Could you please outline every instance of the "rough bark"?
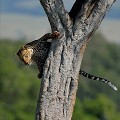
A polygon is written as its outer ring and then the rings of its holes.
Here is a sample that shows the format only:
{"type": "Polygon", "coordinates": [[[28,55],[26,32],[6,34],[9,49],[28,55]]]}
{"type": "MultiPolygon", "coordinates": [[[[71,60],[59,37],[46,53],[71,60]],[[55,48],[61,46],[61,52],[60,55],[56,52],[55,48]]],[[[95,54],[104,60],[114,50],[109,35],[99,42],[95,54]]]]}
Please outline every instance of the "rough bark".
{"type": "Polygon", "coordinates": [[[78,87],[78,78],[80,66],[84,52],[86,44],[89,39],[99,26],[105,15],[111,6],[113,4],[114,0],[97,0],[92,3],[91,4],[91,0],[87,0],[87,1],[83,6],[73,24],[67,12],[64,8],[64,6],[62,0],[39,0],[42,5],[48,17],[51,27],[52,31],[56,31],[56,30],[60,32],[60,38],[56,40],[53,40],[49,54],[44,67],[44,73],[41,82],[41,87],[36,110],[36,120],[71,120],[73,109],[75,103],[77,87],[78,87]]]}

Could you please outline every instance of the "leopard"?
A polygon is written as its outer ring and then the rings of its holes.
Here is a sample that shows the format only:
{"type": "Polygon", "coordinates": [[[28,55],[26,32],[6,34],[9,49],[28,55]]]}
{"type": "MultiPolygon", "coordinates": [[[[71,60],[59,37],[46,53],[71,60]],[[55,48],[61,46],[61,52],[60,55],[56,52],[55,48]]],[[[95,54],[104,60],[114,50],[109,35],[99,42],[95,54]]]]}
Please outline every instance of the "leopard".
{"type": "MultiPolygon", "coordinates": [[[[51,41],[48,41],[48,39],[55,39],[59,37],[60,35],[60,33],[56,31],[52,33],[48,33],[46,34],[42,37],[37,40],[35,40],[26,44],[26,45],[22,47],[18,50],[17,54],[21,61],[26,65],[30,65],[34,62],[36,63],[39,71],[38,78],[40,78],[41,80],[43,73],[43,68],[46,60],[48,56],[49,50],[50,52],[51,41]]],[[[106,84],[115,90],[117,90],[117,87],[114,85],[108,80],[104,78],[98,77],[90,74],[80,69],[79,74],[89,79],[94,80],[105,83],[106,84]]]]}
{"type": "Polygon", "coordinates": [[[50,39],[54,39],[58,37],[59,35],[60,34],[56,31],[54,32],[51,34],[52,33],[48,33],[43,36],[37,40],[31,41],[33,42],[28,43],[24,46],[19,49],[17,53],[17,54],[22,62],[26,65],[30,65],[34,62],[36,63],[39,71],[38,78],[42,78],[43,71],[43,67],[47,58],[48,53],[50,49],[51,43],[51,42],[46,40],[50,39]]]}

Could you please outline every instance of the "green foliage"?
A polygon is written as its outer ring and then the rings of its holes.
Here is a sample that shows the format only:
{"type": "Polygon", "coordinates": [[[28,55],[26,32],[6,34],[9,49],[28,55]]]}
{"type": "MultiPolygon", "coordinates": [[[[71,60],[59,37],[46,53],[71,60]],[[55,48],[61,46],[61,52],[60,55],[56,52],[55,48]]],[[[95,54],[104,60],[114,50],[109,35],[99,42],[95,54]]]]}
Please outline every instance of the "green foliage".
{"type": "Polygon", "coordinates": [[[71,120],[119,120],[120,116],[119,112],[116,109],[116,107],[114,103],[104,95],[103,94],[99,94],[95,99],[92,99],[88,98],[81,102],[81,101],[77,99],[76,102],[75,109],[73,115],[73,119],[71,120]]]}
{"type": "Polygon", "coordinates": [[[0,41],[0,120],[30,120],[34,119],[35,110],[37,97],[38,96],[39,88],[40,81],[37,78],[37,69],[31,68],[27,66],[26,66],[22,63],[20,61],[15,54],[17,51],[24,43],[19,42],[5,41],[0,41]]]}
{"type": "MultiPolygon", "coordinates": [[[[37,101],[38,93],[39,95],[39,86],[40,82],[37,76],[38,71],[36,67],[34,66],[25,66],[19,59],[16,55],[16,53],[21,46],[26,42],[24,41],[19,41],[15,42],[11,41],[5,41],[1,40],[0,43],[0,120],[32,120],[34,119],[37,101]]],[[[78,88],[76,103],[73,115],[72,120],[118,120],[120,117],[120,107],[119,109],[120,104],[120,100],[119,91],[118,92],[114,91],[109,87],[105,84],[87,79],[81,76],[80,78],[81,78],[79,82],[79,90],[78,88]]],[[[96,75],[99,76],[107,78],[111,81],[120,89],[119,83],[120,71],[120,53],[119,55],[120,48],[119,46],[114,44],[108,43],[105,40],[99,33],[98,35],[94,36],[90,43],[89,44],[84,57],[82,65],[82,69],[88,72],[96,75]]]]}

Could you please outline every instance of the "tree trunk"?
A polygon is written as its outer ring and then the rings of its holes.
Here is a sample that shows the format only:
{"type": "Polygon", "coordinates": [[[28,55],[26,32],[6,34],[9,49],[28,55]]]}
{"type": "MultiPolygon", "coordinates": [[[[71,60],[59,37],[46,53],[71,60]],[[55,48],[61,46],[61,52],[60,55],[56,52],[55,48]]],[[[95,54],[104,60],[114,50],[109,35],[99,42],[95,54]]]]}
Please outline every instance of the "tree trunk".
{"type": "Polygon", "coordinates": [[[64,7],[62,0],[39,0],[42,5],[48,17],[51,27],[52,31],[59,31],[60,35],[59,39],[55,40],[53,40],[49,54],[44,67],[44,73],[41,82],[41,87],[37,104],[36,113],[36,120],[71,120],[72,115],[76,97],[76,93],[78,85],[78,78],[80,66],[86,45],[90,38],[96,30],[100,24],[105,15],[107,10],[110,8],[114,1],[115,0],[86,0],[86,1],[82,6],[82,7],[77,15],[77,16],[73,23],[64,7]]]}

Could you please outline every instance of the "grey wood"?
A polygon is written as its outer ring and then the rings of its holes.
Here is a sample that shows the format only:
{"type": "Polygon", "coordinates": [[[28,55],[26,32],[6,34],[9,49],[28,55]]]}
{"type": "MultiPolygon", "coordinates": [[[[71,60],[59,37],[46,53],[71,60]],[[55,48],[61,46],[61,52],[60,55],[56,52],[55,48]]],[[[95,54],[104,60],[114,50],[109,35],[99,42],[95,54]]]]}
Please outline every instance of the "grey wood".
{"type": "Polygon", "coordinates": [[[78,78],[80,66],[86,45],[90,38],[94,33],[99,26],[104,17],[111,6],[113,4],[114,0],[99,0],[94,4],[96,5],[92,6],[87,2],[86,3],[83,7],[76,19],[74,25],[73,23],[69,17],[68,13],[65,9],[62,0],[39,0],[42,5],[48,17],[49,22],[50,22],[52,32],[53,31],[59,31],[60,35],[59,39],[57,39],[53,40],[49,54],[44,67],[44,72],[43,77],[41,81],[41,86],[37,104],[36,113],[36,117],[35,115],[36,120],[71,120],[72,115],[76,97],[76,93],[78,86],[78,78]]]}

